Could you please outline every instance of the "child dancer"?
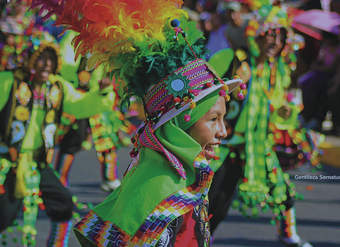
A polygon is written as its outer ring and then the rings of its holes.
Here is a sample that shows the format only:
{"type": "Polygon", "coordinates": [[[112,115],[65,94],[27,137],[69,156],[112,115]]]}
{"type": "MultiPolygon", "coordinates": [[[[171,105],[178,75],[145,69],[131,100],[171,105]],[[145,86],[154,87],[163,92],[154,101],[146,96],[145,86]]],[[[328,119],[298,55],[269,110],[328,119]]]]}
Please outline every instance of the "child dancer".
{"type": "MultiPolygon", "coordinates": [[[[146,122],[139,129],[134,139],[135,148],[131,153],[133,160],[119,188],[85,217],[76,227],[76,235],[83,246],[209,246],[210,238],[206,197],[213,174],[208,159],[214,156],[213,147],[218,145],[226,135],[223,117],[226,111],[225,104],[228,93],[241,81],[237,79],[226,82],[219,78],[202,58],[204,53],[201,33],[197,31],[195,24],[187,22],[180,7],[180,1],[165,1],[153,0],[133,2],[117,1],[103,5],[96,1],[86,1],[87,6],[77,10],[84,17],[80,21],[88,28],[94,28],[102,19],[109,20],[108,24],[112,33],[107,36],[101,36],[101,32],[95,32],[89,40],[84,35],[86,30],[81,30],[78,38],[93,56],[110,65],[128,83],[127,90],[128,96],[135,95],[143,99],[146,115],[146,122]],[[109,44],[116,44],[104,54],[102,48],[97,50],[98,45],[89,45],[93,40],[109,44]],[[96,10],[97,6],[101,10],[99,15],[96,10]],[[91,9],[91,12],[82,12],[91,9]]],[[[66,21],[71,28],[76,28],[76,23],[71,20],[65,20],[61,16],[68,16],[68,3],[77,6],[77,1],[68,1],[61,11],[60,22],[66,21]]]]}

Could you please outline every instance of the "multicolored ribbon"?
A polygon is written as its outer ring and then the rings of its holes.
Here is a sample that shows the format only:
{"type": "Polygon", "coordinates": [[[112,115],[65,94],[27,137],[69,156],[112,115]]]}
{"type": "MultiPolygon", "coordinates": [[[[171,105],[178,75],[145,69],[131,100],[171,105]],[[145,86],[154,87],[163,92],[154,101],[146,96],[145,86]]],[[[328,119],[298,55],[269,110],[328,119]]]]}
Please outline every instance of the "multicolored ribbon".
{"type": "Polygon", "coordinates": [[[151,122],[148,122],[145,126],[143,132],[139,135],[138,142],[139,144],[143,146],[162,153],[166,156],[170,163],[183,179],[186,179],[186,173],[181,162],[179,161],[177,157],[165,148],[160,142],[154,134],[154,130],[153,130],[151,122]]]}

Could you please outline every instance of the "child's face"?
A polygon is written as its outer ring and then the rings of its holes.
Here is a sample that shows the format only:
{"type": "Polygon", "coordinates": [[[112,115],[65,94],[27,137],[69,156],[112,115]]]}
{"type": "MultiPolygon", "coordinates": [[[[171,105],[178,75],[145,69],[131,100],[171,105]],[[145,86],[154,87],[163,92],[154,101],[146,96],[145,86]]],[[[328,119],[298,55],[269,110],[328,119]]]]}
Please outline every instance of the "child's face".
{"type": "Polygon", "coordinates": [[[227,134],[226,128],[224,122],[224,116],[226,113],[226,103],[224,97],[219,97],[216,103],[210,110],[189,129],[189,135],[197,141],[201,146],[205,154],[206,158],[210,158],[214,156],[214,146],[221,144],[221,139],[226,138],[227,134]]]}

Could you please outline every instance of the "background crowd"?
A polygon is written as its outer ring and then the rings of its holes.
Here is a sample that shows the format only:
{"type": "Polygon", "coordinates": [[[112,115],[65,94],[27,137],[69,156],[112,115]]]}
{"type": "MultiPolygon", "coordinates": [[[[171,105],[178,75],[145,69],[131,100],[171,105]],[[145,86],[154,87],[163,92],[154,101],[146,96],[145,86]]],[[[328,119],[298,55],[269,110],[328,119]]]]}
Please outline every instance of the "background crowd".
{"type": "MultiPolygon", "coordinates": [[[[301,114],[305,126],[321,132],[323,128],[322,124],[327,114],[327,119],[333,121],[333,126],[328,126],[329,122],[324,126],[324,130],[339,136],[339,98],[336,96],[339,95],[339,60],[339,23],[334,23],[328,27],[319,27],[312,23],[311,18],[316,18],[313,23],[320,22],[328,22],[327,15],[320,15],[318,16],[306,16],[305,22],[308,29],[302,28],[293,21],[294,31],[302,36],[304,41],[304,47],[296,51],[297,59],[297,66],[292,75],[292,80],[291,89],[301,89],[304,108],[301,114]]],[[[244,49],[247,53],[249,49],[245,34],[245,31],[249,21],[252,17],[252,13],[246,0],[235,1],[199,0],[197,1],[189,0],[184,2],[191,19],[195,20],[203,32],[206,38],[206,46],[210,51],[211,55],[222,49],[230,47],[235,51],[238,49],[244,49]]],[[[315,1],[311,0],[297,1],[284,1],[288,8],[288,15],[295,16],[305,11],[316,10],[331,11],[334,19],[338,19],[340,12],[340,4],[338,0],[322,1],[315,1]]]]}

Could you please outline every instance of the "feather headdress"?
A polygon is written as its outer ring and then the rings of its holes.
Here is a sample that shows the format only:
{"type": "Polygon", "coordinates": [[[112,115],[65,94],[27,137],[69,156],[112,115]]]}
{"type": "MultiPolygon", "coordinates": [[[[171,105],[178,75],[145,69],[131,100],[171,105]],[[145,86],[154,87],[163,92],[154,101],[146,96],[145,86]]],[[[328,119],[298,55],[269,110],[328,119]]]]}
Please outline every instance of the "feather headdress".
{"type": "Polygon", "coordinates": [[[156,50],[152,46],[156,41],[162,43],[166,39],[163,32],[164,24],[170,21],[168,19],[178,18],[185,13],[179,8],[182,4],[182,0],[167,0],[163,1],[155,0],[84,0],[33,0],[32,5],[34,7],[41,6],[40,12],[43,13],[47,11],[46,18],[55,13],[57,17],[56,24],[60,24],[65,25],[67,29],[73,30],[79,33],[73,41],[77,56],[91,53],[92,66],[95,63],[105,63],[110,64],[111,69],[120,68],[119,59],[115,58],[124,54],[132,54],[137,51],[146,47],[150,50],[156,50]]]}
{"type": "MultiPolygon", "coordinates": [[[[144,99],[151,86],[160,82],[182,67],[199,58],[203,58],[206,52],[201,33],[196,27],[195,23],[187,21],[187,13],[179,7],[183,5],[183,0],[32,0],[32,7],[39,7],[41,13],[46,13],[46,18],[54,14],[56,15],[56,24],[63,25],[68,29],[73,30],[78,33],[73,40],[73,44],[76,50],[76,55],[91,55],[88,62],[90,67],[104,64],[108,70],[128,83],[127,88],[127,96],[136,95],[144,99]]],[[[188,92],[180,92],[181,97],[190,96],[188,92]]],[[[196,85],[204,89],[203,81],[196,85]]]]}
{"type": "Polygon", "coordinates": [[[193,23],[186,22],[186,12],[180,9],[183,0],[32,0],[32,7],[39,7],[41,14],[45,13],[45,19],[54,14],[57,16],[56,24],[63,25],[68,29],[76,31],[78,35],[73,39],[73,44],[76,50],[76,56],[90,54],[89,64],[90,68],[104,63],[109,71],[113,71],[126,81],[133,84],[128,87],[133,91],[131,93],[142,97],[150,84],[155,83],[169,72],[174,70],[194,58],[188,48],[184,49],[186,45],[183,39],[176,41],[172,38],[176,33],[170,25],[171,20],[176,18],[181,19],[183,28],[186,33],[190,33],[187,38],[192,44],[192,48],[200,55],[203,51],[203,43],[198,45],[194,44],[201,35],[193,23]],[[178,53],[183,49],[183,56],[178,53]],[[158,76],[154,74],[158,72],[162,72],[158,76]],[[178,63],[179,56],[182,62],[178,63]],[[173,66],[172,70],[168,66],[173,66]]]}

